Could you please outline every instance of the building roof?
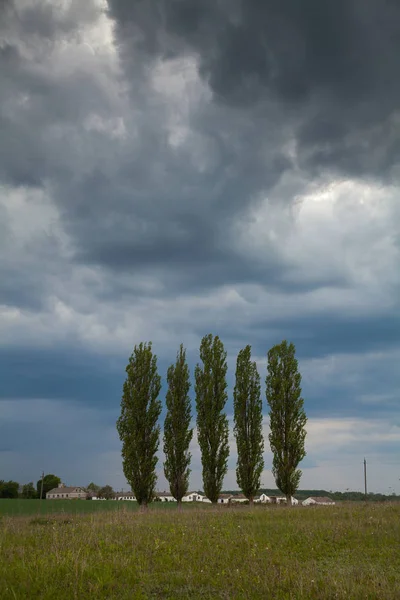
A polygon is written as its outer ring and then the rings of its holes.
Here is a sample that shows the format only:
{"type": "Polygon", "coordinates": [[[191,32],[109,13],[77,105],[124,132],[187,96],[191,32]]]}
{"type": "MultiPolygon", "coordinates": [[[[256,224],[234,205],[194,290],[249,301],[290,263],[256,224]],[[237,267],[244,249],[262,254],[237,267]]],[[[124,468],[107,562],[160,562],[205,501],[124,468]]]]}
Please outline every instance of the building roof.
{"type": "Polygon", "coordinates": [[[169,492],[165,492],[166,491],[162,492],[155,492],[155,496],[158,497],[173,497],[173,495],[169,492]]]}
{"type": "Polygon", "coordinates": [[[230,497],[234,500],[235,499],[246,499],[247,501],[247,497],[244,494],[240,493],[239,494],[235,494],[230,497]]]}
{"type": "Polygon", "coordinates": [[[190,495],[197,494],[195,495],[200,495],[204,496],[204,494],[200,492],[196,491],[189,491],[185,496],[185,497],[190,495]]]}
{"type": "Polygon", "coordinates": [[[80,486],[76,486],[70,487],[64,486],[62,487],[54,488],[48,492],[47,491],[48,494],[63,493],[81,492],[85,492],[84,488],[80,486]]]}
{"type": "Polygon", "coordinates": [[[223,493],[218,496],[219,499],[228,499],[234,497],[230,494],[223,493]]]}

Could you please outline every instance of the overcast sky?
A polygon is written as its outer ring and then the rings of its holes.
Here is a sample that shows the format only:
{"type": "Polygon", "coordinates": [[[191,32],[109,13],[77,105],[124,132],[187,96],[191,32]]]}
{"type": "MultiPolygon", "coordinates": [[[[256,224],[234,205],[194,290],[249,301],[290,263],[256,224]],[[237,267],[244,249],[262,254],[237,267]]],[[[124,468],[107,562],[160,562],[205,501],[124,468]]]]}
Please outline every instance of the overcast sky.
{"type": "MultiPolygon", "coordinates": [[[[126,489],[116,428],[126,364],[135,343],[152,340],[163,380],[181,342],[185,345],[193,372],[202,335],[211,332],[220,336],[228,352],[230,396],[226,409],[232,424],[232,384],[237,352],[250,343],[264,383],[268,348],[286,338],[295,343],[303,380],[303,394],[309,421],[301,488],[363,489],[363,457],[367,458],[370,491],[400,492],[400,39],[400,4],[394,0],[309,0],[108,0],[0,0],[0,478],[36,482],[42,470],[56,473],[68,484],[108,483],[126,489]]],[[[199,450],[194,442],[191,487],[202,488],[199,450]]],[[[272,488],[271,453],[267,441],[262,485],[272,488]]],[[[224,488],[236,488],[234,440],[224,488]]],[[[167,489],[159,461],[159,489],[167,489]]],[[[267,408],[264,395],[265,429],[267,435],[267,408]]]]}

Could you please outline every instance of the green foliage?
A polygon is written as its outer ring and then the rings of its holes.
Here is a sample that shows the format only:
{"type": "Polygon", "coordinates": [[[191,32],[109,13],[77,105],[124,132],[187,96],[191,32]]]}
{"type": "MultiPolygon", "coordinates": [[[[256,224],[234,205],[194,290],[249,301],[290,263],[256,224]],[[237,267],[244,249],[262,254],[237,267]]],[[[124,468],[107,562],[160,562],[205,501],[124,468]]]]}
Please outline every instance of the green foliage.
{"type": "Polygon", "coordinates": [[[92,482],[87,486],[87,490],[93,493],[93,494],[97,494],[101,488],[101,486],[96,485],[96,484],[92,482]]]}
{"type": "MultiPolygon", "coordinates": [[[[42,498],[46,499],[46,493],[53,489],[58,487],[61,483],[61,479],[53,474],[48,474],[44,476],[43,483],[43,493],[42,498]]],[[[39,499],[40,497],[42,481],[40,478],[37,482],[37,492],[39,499]]]]}
{"type": "Polygon", "coordinates": [[[110,485],[106,485],[99,489],[97,493],[99,498],[109,499],[113,499],[115,494],[113,489],[110,485]]]}
{"type": "Polygon", "coordinates": [[[158,398],[161,387],[161,379],[157,372],[157,358],[152,352],[152,347],[151,343],[141,343],[135,347],[126,368],[127,378],[123,387],[123,394],[121,402],[121,414],[117,422],[117,428],[122,444],[122,453],[124,474],[140,505],[146,506],[153,499],[156,481],[156,469],[157,459],[156,454],[159,444],[160,428],[157,424],[161,409],[161,404],[158,398]]]}
{"type": "Polygon", "coordinates": [[[36,499],[38,496],[37,492],[33,484],[33,482],[30,482],[30,483],[23,485],[21,497],[24,499],[36,499]]]}
{"type": "Polygon", "coordinates": [[[266,395],[270,410],[270,430],[269,439],[273,456],[273,466],[272,470],[277,486],[287,496],[288,501],[298,488],[302,472],[296,468],[306,454],[305,449],[306,426],[307,418],[303,407],[304,402],[301,396],[301,376],[298,370],[298,365],[295,355],[295,347],[293,343],[288,344],[285,339],[281,344],[276,345],[268,351],[268,372],[266,380],[266,395]]]}
{"type": "Polygon", "coordinates": [[[19,487],[19,483],[11,480],[9,481],[0,480],[0,498],[8,499],[18,498],[19,487]]]}
{"type": "Polygon", "coordinates": [[[236,381],[234,391],[234,432],[236,440],[238,457],[236,472],[238,485],[251,503],[260,486],[261,474],[264,466],[263,455],[264,443],[262,431],[262,405],[260,379],[257,369],[256,363],[251,361],[251,348],[249,345],[240,351],[237,358],[236,375],[236,381]]]}
{"type": "Polygon", "coordinates": [[[165,476],[169,483],[171,493],[179,503],[188,490],[190,471],[189,467],[191,458],[189,447],[193,432],[190,428],[191,416],[191,403],[189,395],[190,383],[190,374],[186,359],[186,352],[181,344],[175,365],[170,365],[167,374],[168,390],[166,396],[167,413],[164,426],[164,451],[166,459],[164,463],[164,470],[165,476]]]}
{"type": "Polygon", "coordinates": [[[227,370],[226,353],[219,337],[209,334],[203,337],[200,347],[200,359],[204,365],[196,365],[195,372],[195,385],[197,416],[197,426],[198,440],[201,452],[203,482],[205,494],[213,503],[217,502],[222,486],[224,477],[227,471],[227,464],[229,453],[229,441],[228,420],[223,410],[227,400],[227,387],[226,376],[227,370]]]}

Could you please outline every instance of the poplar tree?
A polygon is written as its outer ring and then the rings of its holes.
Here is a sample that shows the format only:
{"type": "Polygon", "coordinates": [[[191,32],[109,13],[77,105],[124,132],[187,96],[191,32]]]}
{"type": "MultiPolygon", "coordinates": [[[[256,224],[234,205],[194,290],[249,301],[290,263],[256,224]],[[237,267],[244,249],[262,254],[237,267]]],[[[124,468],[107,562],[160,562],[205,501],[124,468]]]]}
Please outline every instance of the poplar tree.
{"type": "Polygon", "coordinates": [[[197,364],[195,370],[195,385],[197,416],[197,432],[201,455],[203,483],[205,494],[213,503],[217,502],[221,491],[224,477],[227,471],[227,464],[229,453],[229,441],[228,420],[223,410],[227,400],[227,387],[226,376],[227,370],[226,353],[219,337],[209,334],[203,337],[200,347],[200,357],[203,366],[197,364]]]}
{"type": "Polygon", "coordinates": [[[165,476],[169,483],[171,493],[177,501],[179,506],[188,489],[190,471],[189,467],[191,458],[189,447],[194,430],[190,429],[191,415],[191,403],[189,395],[190,383],[190,374],[186,359],[186,352],[181,344],[175,363],[168,368],[167,374],[168,390],[166,396],[167,412],[164,425],[164,451],[166,459],[164,463],[164,470],[165,476]]]}
{"type": "Polygon", "coordinates": [[[264,465],[263,455],[264,443],[262,431],[262,404],[260,384],[260,379],[257,369],[256,363],[251,361],[251,346],[248,345],[240,351],[237,358],[236,373],[236,379],[234,391],[234,431],[237,447],[237,465],[236,472],[238,485],[251,504],[260,486],[261,475],[264,465]]]}
{"type": "Polygon", "coordinates": [[[117,422],[117,428],[122,444],[123,472],[139,504],[145,507],[153,500],[157,477],[155,469],[157,462],[156,454],[159,444],[160,427],[157,423],[161,410],[161,402],[157,399],[161,388],[161,379],[157,371],[157,358],[152,351],[152,342],[136,344],[126,369],[127,377],[123,387],[123,394],[121,402],[121,414],[117,422]]]}
{"type": "Polygon", "coordinates": [[[269,350],[266,383],[266,395],[270,410],[270,431],[269,438],[271,449],[273,453],[273,466],[272,471],[278,488],[286,495],[287,503],[291,506],[291,499],[298,488],[302,472],[297,469],[300,462],[306,455],[305,448],[306,427],[307,418],[303,407],[304,401],[301,395],[301,375],[298,369],[298,363],[295,357],[295,347],[293,343],[288,344],[285,339],[281,344],[276,345],[269,350]]]}

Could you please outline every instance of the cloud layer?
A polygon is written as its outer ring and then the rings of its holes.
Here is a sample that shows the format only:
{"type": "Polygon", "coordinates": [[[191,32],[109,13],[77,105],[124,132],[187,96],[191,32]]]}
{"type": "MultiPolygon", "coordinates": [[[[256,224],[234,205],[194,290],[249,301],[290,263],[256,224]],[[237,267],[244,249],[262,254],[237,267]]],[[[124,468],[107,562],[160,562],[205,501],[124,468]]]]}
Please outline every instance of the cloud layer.
{"type": "MultiPolygon", "coordinates": [[[[231,389],[236,353],[250,342],[264,378],[267,348],[286,337],[295,343],[303,375],[303,390],[311,424],[319,423],[331,451],[321,458],[321,449],[310,441],[310,465],[334,459],[336,431],[372,427],[375,418],[379,435],[371,448],[364,448],[386,464],[387,452],[398,455],[399,441],[390,428],[398,421],[400,292],[399,126],[400,86],[398,81],[400,8],[393,2],[342,0],[333,8],[315,1],[306,8],[293,1],[202,2],[101,0],[47,2],[43,0],[8,0],[0,5],[0,435],[5,440],[0,462],[3,476],[31,480],[29,472],[52,468],[71,481],[75,439],[86,460],[75,475],[81,484],[95,477],[121,486],[121,468],[115,428],[125,364],[135,342],[153,339],[163,376],[181,341],[186,345],[193,369],[201,336],[210,331],[220,334],[228,351],[231,389]],[[71,422],[72,435],[64,437],[47,468],[44,463],[59,434],[59,415],[71,422]]],[[[359,466],[346,475],[329,471],[335,483],[324,487],[349,488],[359,466]]],[[[320,487],[320,470],[305,468],[304,485],[320,487]]],[[[398,467],[390,464],[384,472],[384,487],[398,481],[398,467]]],[[[200,485],[198,463],[192,481],[200,485]]]]}

